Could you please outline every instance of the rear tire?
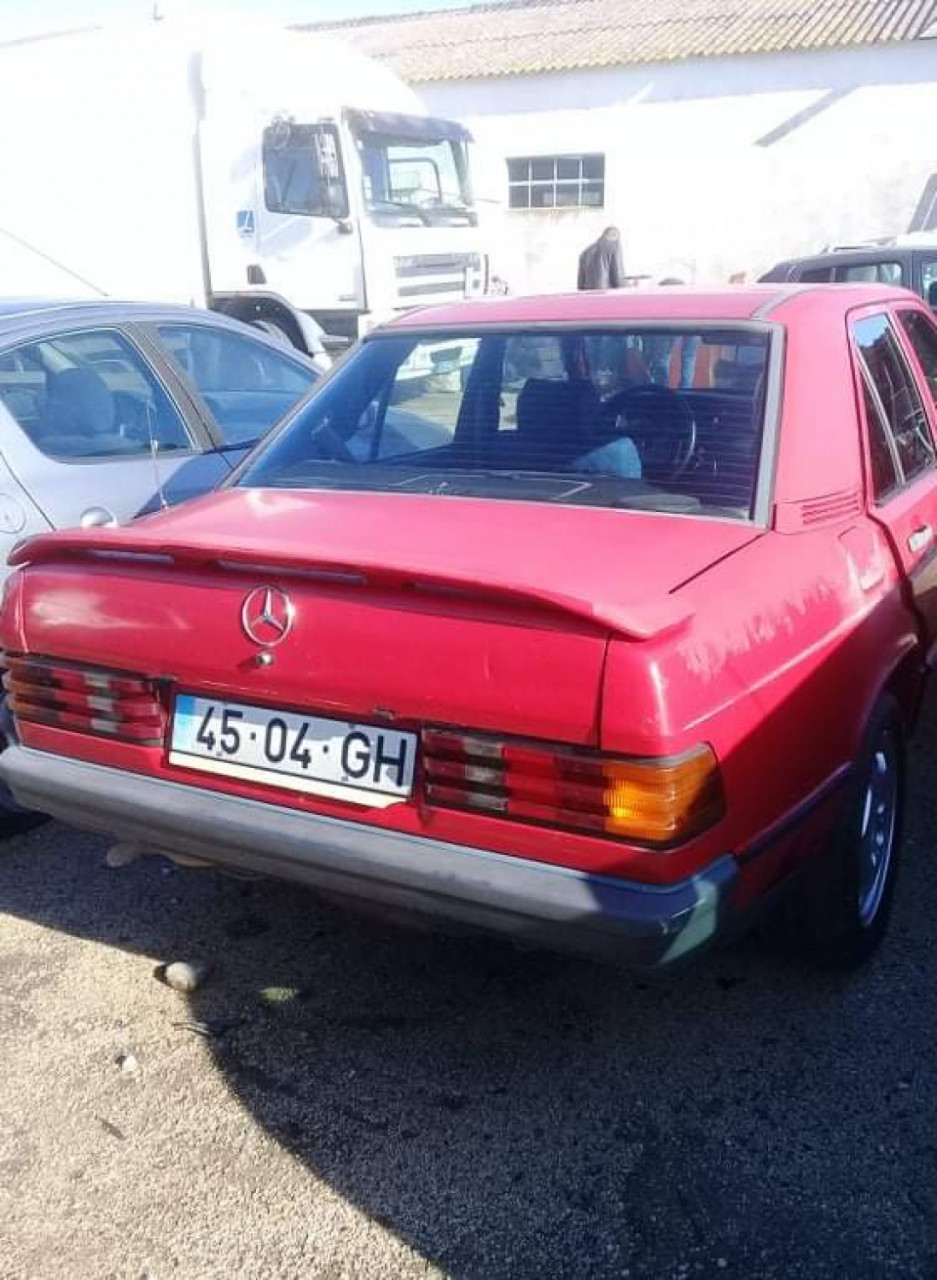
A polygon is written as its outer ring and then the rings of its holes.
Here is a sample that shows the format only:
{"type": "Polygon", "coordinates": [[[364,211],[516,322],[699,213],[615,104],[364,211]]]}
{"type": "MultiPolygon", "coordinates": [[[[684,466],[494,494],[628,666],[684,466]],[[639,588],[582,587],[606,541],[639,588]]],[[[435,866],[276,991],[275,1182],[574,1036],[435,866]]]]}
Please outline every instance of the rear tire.
{"type": "Polygon", "coordinates": [[[904,734],[898,705],[894,697],[886,693],[879,701],[870,719],[844,798],[843,808],[826,849],[772,924],[775,939],[820,967],[846,969],[855,968],[869,960],[882,942],[890,917],[898,870],[904,803],[905,769],[904,734]]]}

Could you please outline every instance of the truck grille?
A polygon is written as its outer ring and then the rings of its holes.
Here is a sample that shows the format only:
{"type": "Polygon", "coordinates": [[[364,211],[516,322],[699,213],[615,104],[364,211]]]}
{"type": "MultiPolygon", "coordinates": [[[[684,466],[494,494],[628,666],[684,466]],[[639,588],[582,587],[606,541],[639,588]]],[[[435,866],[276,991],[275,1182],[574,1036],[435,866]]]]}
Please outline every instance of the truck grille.
{"type": "Polygon", "coordinates": [[[155,682],[142,677],[43,658],[5,654],[1,660],[5,669],[3,684],[9,696],[10,708],[17,720],[81,732],[100,734],[144,745],[159,745],[163,738],[165,719],[155,682]]]}
{"type": "Polygon", "coordinates": [[[477,253],[449,254],[404,255],[395,259],[395,270],[398,283],[398,292],[401,297],[413,297],[446,294],[462,296],[478,294],[484,292],[483,263],[481,255],[477,253]]]}

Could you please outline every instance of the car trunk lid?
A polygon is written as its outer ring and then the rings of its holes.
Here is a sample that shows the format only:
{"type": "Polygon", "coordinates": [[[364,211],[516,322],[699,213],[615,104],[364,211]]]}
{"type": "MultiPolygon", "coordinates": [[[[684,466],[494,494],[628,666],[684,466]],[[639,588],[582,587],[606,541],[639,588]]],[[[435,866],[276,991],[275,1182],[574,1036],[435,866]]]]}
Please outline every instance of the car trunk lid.
{"type": "Polygon", "coordinates": [[[524,604],[593,623],[609,632],[643,640],[686,619],[686,611],[674,595],[679,586],[754,539],[760,531],[744,523],[615,510],[547,506],[543,504],[449,499],[443,513],[439,497],[234,489],[215,494],[125,528],[74,530],[34,539],[13,553],[12,565],[79,559],[174,563],[181,568],[212,566],[261,574],[342,576],[386,589],[461,592],[464,596],[524,604]]]}
{"type": "Polygon", "coordinates": [[[28,565],[22,600],[23,633],[29,652],[163,679],[174,689],[316,712],[346,720],[451,725],[584,745],[598,743],[602,679],[608,638],[614,634],[640,639],[679,625],[686,615],[674,593],[679,584],[756,536],[751,527],[625,513],[455,499],[443,508],[438,498],[231,490],[122,529],[76,531],[34,540],[16,554],[15,562],[28,565]],[[276,646],[262,647],[245,630],[243,610],[250,593],[269,586],[288,593],[294,612],[292,629],[276,646]]]}

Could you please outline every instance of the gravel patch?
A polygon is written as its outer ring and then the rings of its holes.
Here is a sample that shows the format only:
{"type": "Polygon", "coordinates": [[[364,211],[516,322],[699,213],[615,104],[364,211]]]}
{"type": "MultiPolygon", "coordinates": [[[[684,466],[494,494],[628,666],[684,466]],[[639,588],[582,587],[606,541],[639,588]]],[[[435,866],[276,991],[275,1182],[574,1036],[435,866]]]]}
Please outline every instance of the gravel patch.
{"type": "Polygon", "coordinates": [[[749,1277],[934,1277],[937,1273],[937,1108],[933,1080],[937,1010],[937,950],[933,947],[937,719],[932,710],[917,745],[907,857],[891,937],[881,955],[858,978],[818,977],[777,959],[753,939],[660,983],[558,956],[520,953],[496,941],[404,932],[340,913],[290,885],[242,882],[145,858],[119,870],[105,866],[105,842],[52,823],[0,844],[0,1275],[4,1280],[277,1277],[749,1277]],[[211,976],[186,993],[156,979],[173,962],[211,964],[211,976]]]}

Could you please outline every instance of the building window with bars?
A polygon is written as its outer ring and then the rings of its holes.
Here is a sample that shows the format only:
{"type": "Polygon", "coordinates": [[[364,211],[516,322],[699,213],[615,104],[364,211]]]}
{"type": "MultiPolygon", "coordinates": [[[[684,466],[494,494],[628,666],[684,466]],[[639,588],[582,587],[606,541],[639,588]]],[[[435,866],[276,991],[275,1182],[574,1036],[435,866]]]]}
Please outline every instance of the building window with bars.
{"type": "Polygon", "coordinates": [[[600,154],[566,156],[544,156],[513,158],[508,160],[509,208],[514,209],[599,208],[604,207],[605,169],[605,156],[600,154]]]}

